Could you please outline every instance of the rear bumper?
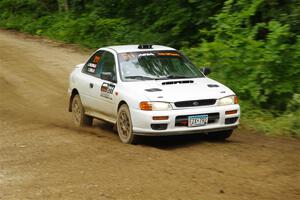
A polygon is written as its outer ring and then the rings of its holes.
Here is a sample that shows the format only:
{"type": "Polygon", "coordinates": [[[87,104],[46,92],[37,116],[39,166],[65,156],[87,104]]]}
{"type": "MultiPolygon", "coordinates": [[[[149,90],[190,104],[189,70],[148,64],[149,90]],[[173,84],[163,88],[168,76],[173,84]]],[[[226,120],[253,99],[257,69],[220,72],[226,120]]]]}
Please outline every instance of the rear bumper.
{"type": "Polygon", "coordinates": [[[220,131],[236,129],[239,124],[240,110],[240,105],[231,105],[229,106],[217,106],[198,108],[185,109],[166,111],[149,111],[135,110],[131,110],[131,114],[133,126],[133,130],[134,134],[139,135],[151,135],[155,136],[172,135],[192,134],[197,133],[204,133],[220,131]],[[204,126],[196,127],[180,126],[176,125],[176,117],[181,116],[185,116],[207,114],[212,113],[218,113],[219,115],[218,119],[215,120],[204,126]],[[154,130],[150,125],[158,125],[163,124],[166,128],[162,130],[154,130]],[[152,117],[155,116],[169,116],[168,120],[153,120],[152,117]],[[237,110],[237,113],[228,115],[224,113],[231,110],[237,110]],[[236,119],[229,123],[230,119],[228,118],[236,119]]]}

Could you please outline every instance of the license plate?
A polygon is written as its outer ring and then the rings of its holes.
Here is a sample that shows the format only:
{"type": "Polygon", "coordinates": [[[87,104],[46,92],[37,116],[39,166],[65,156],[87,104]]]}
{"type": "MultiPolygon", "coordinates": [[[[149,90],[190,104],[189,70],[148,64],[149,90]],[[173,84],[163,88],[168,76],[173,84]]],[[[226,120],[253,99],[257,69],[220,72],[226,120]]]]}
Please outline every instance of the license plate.
{"type": "Polygon", "coordinates": [[[208,115],[196,115],[194,116],[189,116],[188,119],[188,126],[192,127],[203,126],[207,125],[208,121],[208,115]]]}

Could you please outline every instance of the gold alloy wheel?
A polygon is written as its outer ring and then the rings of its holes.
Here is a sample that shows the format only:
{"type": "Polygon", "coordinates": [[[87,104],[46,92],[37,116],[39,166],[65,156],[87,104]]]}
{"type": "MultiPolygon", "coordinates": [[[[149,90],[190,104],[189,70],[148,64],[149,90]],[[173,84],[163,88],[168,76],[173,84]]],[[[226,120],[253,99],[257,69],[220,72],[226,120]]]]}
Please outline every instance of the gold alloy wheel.
{"type": "Polygon", "coordinates": [[[85,115],[83,106],[80,99],[80,97],[77,93],[77,95],[75,95],[72,101],[72,108],[73,118],[74,124],[78,127],[88,126],[92,126],[93,121],[93,117],[85,115]]]}
{"type": "Polygon", "coordinates": [[[118,133],[120,138],[123,143],[131,144],[135,144],[137,141],[137,137],[138,136],[134,135],[132,128],[132,123],[129,109],[127,105],[125,104],[123,104],[120,108],[118,112],[117,127],[118,133]]]}

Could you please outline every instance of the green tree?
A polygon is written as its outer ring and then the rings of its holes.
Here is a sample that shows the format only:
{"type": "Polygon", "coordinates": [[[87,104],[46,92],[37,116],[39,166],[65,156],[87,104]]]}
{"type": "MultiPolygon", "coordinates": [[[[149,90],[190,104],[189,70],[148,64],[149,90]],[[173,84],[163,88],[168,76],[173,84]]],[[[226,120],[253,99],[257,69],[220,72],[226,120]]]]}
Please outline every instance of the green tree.
{"type": "Polygon", "coordinates": [[[199,46],[188,51],[193,58],[198,61],[199,65],[209,65],[213,67],[216,72],[216,76],[232,87],[239,95],[242,99],[246,99],[259,106],[270,109],[284,111],[295,93],[300,93],[299,88],[300,83],[298,77],[300,76],[299,35],[293,40],[294,35],[290,31],[290,26],[287,24],[282,24],[276,20],[272,20],[267,22],[259,22],[257,19],[253,20],[259,9],[263,4],[263,0],[254,0],[250,1],[242,0],[236,2],[232,0],[228,0],[225,5],[221,13],[214,17],[215,23],[212,30],[209,34],[213,34],[214,40],[211,42],[205,40],[199,46]],[[261,30],[265,30],[265,36],[262,38],[257,36],[261,33],[261,30]]]}

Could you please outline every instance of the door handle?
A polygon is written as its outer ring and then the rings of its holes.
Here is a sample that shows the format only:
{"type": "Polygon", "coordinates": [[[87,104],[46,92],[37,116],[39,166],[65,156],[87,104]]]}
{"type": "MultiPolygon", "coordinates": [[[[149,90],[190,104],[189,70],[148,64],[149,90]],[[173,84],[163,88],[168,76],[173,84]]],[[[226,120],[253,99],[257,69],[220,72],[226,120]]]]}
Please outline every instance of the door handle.
{"type": "Polygon", "coordinates": [[[94,84],[92,83],[90,83],[89,86],[91,88],[93,88],[94,84]]]}

